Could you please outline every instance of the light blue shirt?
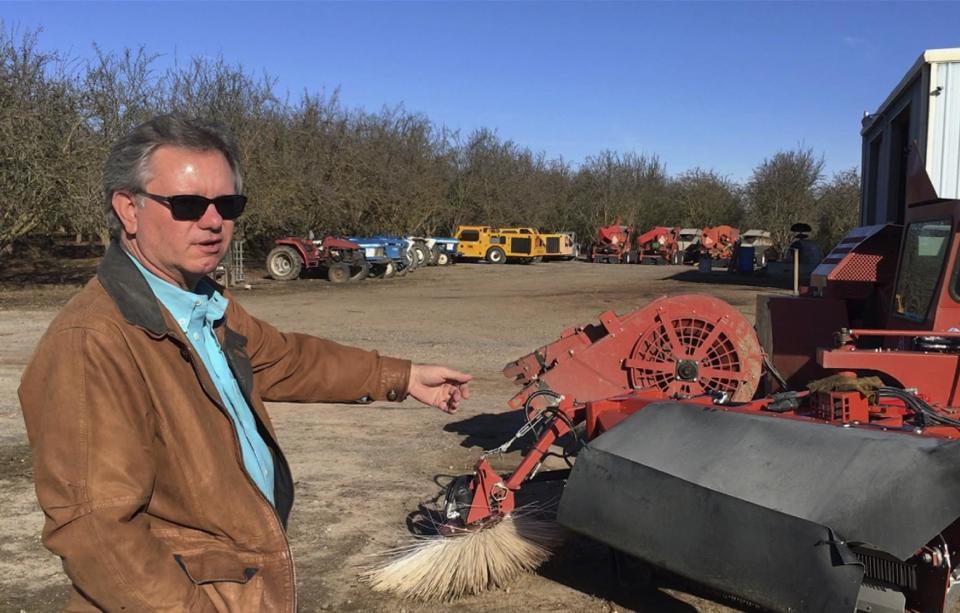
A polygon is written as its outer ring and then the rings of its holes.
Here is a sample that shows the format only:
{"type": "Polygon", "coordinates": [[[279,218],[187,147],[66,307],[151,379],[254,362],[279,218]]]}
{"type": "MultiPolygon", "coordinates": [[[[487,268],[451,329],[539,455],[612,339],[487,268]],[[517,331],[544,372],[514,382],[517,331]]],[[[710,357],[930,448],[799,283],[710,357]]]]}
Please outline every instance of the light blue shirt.
{"type": "Polygon", "coordinates": [[[213,328],[215,323],[223,318],[229,301],[203,279],[195,292],[188,292],[163,280],[148,270],[135,258],[127,254],[142,273],[157,299],[171,313],[201,359],[219,393],[223,406],[233,422],[238,439],[246,471],[267,499],[274,505],[274,464],[270,451],[257,429],[256,421],[252,411],[241,391],[234,375],[229,367],[213,328]]]}

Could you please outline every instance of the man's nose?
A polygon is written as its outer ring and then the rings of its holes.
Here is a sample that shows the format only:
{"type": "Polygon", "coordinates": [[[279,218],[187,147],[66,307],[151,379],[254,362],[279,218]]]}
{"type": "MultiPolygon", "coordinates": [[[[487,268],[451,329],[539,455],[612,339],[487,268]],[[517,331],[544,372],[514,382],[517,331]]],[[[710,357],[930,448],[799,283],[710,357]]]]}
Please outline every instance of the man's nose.
{"type": "Polygon", "coordinates": [[[210,203],[201,218],[197,222],[200,227],[204,229],[219,230],[223,224],[223,219],[216,207],[213,203],[210,203]]]}

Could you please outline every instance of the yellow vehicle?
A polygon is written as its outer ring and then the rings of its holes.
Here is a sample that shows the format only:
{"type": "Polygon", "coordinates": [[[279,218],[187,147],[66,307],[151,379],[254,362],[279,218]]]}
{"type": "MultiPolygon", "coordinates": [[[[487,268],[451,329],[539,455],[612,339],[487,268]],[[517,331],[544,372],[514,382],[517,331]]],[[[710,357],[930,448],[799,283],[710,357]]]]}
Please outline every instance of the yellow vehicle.
{"type": "Polygon", "coordinates": [[[541,233],[540,236],[544,240],[546,249],[545,260],[571,260],[579,257],[580,247],[576,240],[575,234],[571,232],[563,232],[559,233],[541,233]]]}
{"type": "Polygon", "coordinates": [[[540,259],[547,255],[545,241],[534,228],[506,228],[494,229],[488,226],[458,226],[454,235],[459,241],[457,251],[458,259],[475,260],[483,259],[492,264],[500,264],[509,260],[527,263],[540,259]]]}

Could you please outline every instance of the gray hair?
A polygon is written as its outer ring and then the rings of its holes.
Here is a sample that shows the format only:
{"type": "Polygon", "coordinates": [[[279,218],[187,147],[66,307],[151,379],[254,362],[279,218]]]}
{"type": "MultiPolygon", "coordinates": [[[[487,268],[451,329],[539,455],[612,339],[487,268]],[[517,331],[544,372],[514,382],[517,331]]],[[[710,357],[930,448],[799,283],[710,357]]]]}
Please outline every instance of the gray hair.
{"type": "Polygon", "coordinates": [[[103,178],[104,213],[112,238],[118,238],[121,226],[112,206],[113,194],[119,191],[140,192],[149,180],[149,162],[152,154],[159,146],[171,146],[203,151],[218,151],[224,155],[233,173],[235,193],[242,193],[242,176],[236,144],[223,126],[177,115],[170,114],[156,116],[136,127],[113,145],[104,167],[103,178]]]}

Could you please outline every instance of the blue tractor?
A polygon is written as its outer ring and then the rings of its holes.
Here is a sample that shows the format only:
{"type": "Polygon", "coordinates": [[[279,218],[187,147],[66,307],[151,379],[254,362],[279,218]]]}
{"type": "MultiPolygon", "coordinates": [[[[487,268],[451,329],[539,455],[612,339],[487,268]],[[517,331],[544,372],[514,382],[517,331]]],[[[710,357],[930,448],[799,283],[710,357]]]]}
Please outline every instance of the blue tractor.
{"type": "Polygon", "coordinates": [[[373,236],[371,237],[350,237],[351,241],[356,243],[364,249],[366,259],[370,264],[370,276],[378,278],[391,278],[395,276],[403,276],[410,270],[409,261],[406,255],[408,245],[406,240],[397,237],[381,236],[373,236]]]}
{"type": "Polygon", "coordinates": [[[455,263],[455,259],[457,252],[457,247],[460,241],[458,239],[446,237],[432,237],[427,239],[428,244],[431,248],[431,262],[435,265],[450,265],[455,263]]]}

